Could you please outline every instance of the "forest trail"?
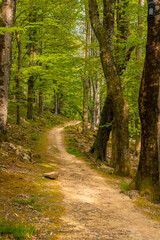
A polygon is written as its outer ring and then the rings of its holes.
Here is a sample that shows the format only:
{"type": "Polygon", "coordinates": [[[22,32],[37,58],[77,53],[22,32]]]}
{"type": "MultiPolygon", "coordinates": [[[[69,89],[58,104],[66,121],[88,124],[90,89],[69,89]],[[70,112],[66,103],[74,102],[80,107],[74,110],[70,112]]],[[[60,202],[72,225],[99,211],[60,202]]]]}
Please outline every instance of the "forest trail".
{"type": "MultiPolygon", "coordinates": [[[[160,225],[149,219],[139,210],[135,208],[129,197],[119,193],[119,190],[113,189],[110,185],[106,183],[105,179],[99,175],[96,171],[90,168],[85,162],[70,154],[66,151],[63,140],[63,131],[64,127],[55,127],[49,132],[48,137],[49,142],[48,151],[51,151],[51,155],[53,156],[53,147],[56,155],[55,155],[60,172],[59,180],[64,196],[64,201],[63,203],[66,210],[63,216],[63,224],[59,232],[59,239],[87,240],[87,239],[96,240],[160,240],[160,225]]],[[[67,125],[75,124],[77,122],[72,122],[67,125]]]]}

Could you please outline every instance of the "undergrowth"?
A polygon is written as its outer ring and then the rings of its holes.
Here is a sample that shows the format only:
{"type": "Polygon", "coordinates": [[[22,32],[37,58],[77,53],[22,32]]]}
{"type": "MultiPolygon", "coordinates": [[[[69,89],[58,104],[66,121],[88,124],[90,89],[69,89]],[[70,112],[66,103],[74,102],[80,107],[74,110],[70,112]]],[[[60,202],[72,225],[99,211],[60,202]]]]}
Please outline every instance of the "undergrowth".
{"type": "Polygon", "coordinates": [[[19,147],[27,153],[31,155],[31,160],[29,161],[21,159],[10,147],[10,145],[0,144],[0,190],[1,194],[0,199],[0,239],[8,240],[9,239],[52,239],[54,240],[58,238],[58,230],[61,225],[61,216],[64,210],[62,205],[63,195],[61,194],[58,182],[48,180],[42,177],[44,172],[53,171],[57,168],[51,165],[50,164],[50,158],[45,154],[47,147],[47,134],[43,134],[54,126],[70,121],[69,119],[59,115],[55,115],[49,111],[45,111],[42,115],[35,114],[33,120],[27,120],[25,116],[26,112],[22,110],[21,126],[16,125],[16,109],[14,105],[10,105],[9,110],[7,129],[7,141],[17,147],[19,147]]]}
{"type": "Polygon", "coordinates": [[[10,235],[7,237],[13,237],[17,240],[32,238],[32,236],[35,230],[34,226],[30,225],[26,225],[25,223],[16,223],[9,221],[4,221],[4,220],[0,222],[0,233],[2,236],[6,235],[10,235]]]}

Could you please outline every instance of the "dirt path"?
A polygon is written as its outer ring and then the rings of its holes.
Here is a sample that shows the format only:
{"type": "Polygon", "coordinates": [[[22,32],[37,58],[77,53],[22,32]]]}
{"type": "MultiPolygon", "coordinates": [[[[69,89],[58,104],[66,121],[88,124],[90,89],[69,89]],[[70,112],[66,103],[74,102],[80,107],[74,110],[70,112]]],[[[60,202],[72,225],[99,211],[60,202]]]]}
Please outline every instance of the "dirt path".
{"type": "Polygon", "coordinates": [[[105,240],[160,240],[160,226],[149,219],[133,206],[134,205],[127,196],[120,194],[118,190],[114,189],[106,183],[104,178],[99,175],[95,170],[89,168],[85,163],[74,156],[67,153],[63,141],[63,127],[55,127],[49,134],[50,150],[53,146],[58,150],[56,156],[60,169],[60,175],[59,179],[64,195],[64,205],[66,209],[66,212],[63,217],[64,224],[60,230],[60,240],[66,239],[83,240],[87,239],[98,240],[98,239],[105,240]]]}

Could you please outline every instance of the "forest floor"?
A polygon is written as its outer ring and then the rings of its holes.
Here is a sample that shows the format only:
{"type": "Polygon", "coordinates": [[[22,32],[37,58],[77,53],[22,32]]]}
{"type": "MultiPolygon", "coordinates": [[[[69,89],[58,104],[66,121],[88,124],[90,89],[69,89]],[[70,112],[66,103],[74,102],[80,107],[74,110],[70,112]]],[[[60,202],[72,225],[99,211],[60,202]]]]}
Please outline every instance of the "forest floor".
{"type": "Polygon", "coordinates": [[[68,119],[61,116],[57,116],[50,112],[46,112],[40,116],[35,115],[33,120],[27,120],[24,118],[21,119],[21,125],[19,126],[15,124],[15,112],[13,108],[8,117],[8,124],[7,126],[8,138],[6,142],[0,144],[0,239],[6,240],[11,239],[17,239],[15,240],[25,239],[40,240],[57,239],[58,234],[58,230],[61,224],[61,216],[64,210],[64,208],[62,204],[63,198],[58,181],[51,181],[43,176],[44,172],[53,171],[58,168],[52,162],[49,164],[50,160],[54,160],[51,154],[47,155],[47,131],[57,125],[62,124],[68,121],[68,119]]]}
{"type": "MultiPolygon", "coordinates": [[[[63,117],[54,115],[50,113],[46,113],[40,117],[36,115],[33,120],[27,121],[23,119],[20,127],[16,125],[14,116],[8,118],[8,142],[0,144],[0,239],[6,240],[11,239],[53,240],[60,239],[71,239],[114,240],[145,239],[160,240],[160,206],[149,202],[144,198],[137,196],[137,193],[127,192],[126,187],[131,179],[121,178],[113,175],[113,169],[95,162],[89,157],[88,150],[94,139],[95,134],[90,132],[87,136],[83,136],[80,125],[72,126],[77,122],[71,122],[65,125],[66,127],[64,132],[64,125],[59,125],[69,121],[63,117]],[[55,180],[48,179],[43,177],[44,172],[59,171],[59,177],[55,180]]],[[[135,161],[132,168],[135,169],[135,161]]]]}

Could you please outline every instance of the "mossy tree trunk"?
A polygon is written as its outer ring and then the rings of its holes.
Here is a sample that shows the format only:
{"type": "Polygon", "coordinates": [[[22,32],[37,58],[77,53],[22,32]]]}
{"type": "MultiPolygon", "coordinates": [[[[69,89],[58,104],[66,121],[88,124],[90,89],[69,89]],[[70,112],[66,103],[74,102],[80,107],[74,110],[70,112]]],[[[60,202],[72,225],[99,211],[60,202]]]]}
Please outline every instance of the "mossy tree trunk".
{"type": "MultiPolygon", "coordinates": [[[[114,16],[115,0],[103,0],[103,23],[100,22],[97,1],[95,0],[89,0],[89,10],[91,22],[92,27],[99,42],[100,48],[100,55],[104,73],[107,84],[107,93],[109,100],[105,101],[110,103],[107,107],[107,111],[102,115],[96,140],[92,149],[92,152],[96,153],[97,157],[102,157],[101,159],[105,160],[105,154],[104,156],[106,146],[101,145],[100,143],[103,139],[107,139],[106,144],[109,138],[108,134],[110,133],[113,119],[114,119],[116,131],[116,143],[117,155],[115,170],[118,174],[123,175],[128,175],[130,170],[129,169],[129,155],[128,150],[129,146],[128,131],[128,114],[126,101],[122,89],[120,79],[117,73],[113,57],[112,43],[113,41],[114,16]],[[102,134],[103,130],[105,132],[102,134]],[[110,116],[112,113],[112,117],[110,116]]],[[[104,112],[106,108],[104,105],[103,112],[104,112]]]]}
{"type": "Polygon", "coordinates": [[[139,110],[141,122],[141,147],[140,160],[137,173],[134,181],[136,189],[140,190],[141,193],[148,194],[151,200],[158,201],[160,200],[160,30],[160,7],[159,9],[160,0],[156,0],[155,3],[157,3],[156,10],[156,14],[155,18],[148,18],[148,32],[146,50],[146,54],[144,68],[141,83],[139,98],[139,110]]]}
{"type": "MultiPolygon", "coordinates": [[[[0,140],[1,142],[5,138],[6,130],[7,117],[8,103],[8,91],[10,75],[11,60],[12,42],[12,34],[8,32],[3,32],[5,33],[0,35],[0,140]]],[[[0,27],[5,27],[9,28],[13,27],[15,13],[16,11],[16,0],[3,0],[1,4],[0,25],[0,27]]]]}
{"type": "Polygon", "coordinates": [[[91,154],[92,152],[95,156],[97,160],[104,161],[106,160],[106,148],[107,142],[109,139],[110,133],[112,129],[113,113],[113,104],[112,97],[110,96],[108,96],[105,101],[103,109],[101,115],[100,122],[96,139],[92,148],[91,149],[91,154]]]}

